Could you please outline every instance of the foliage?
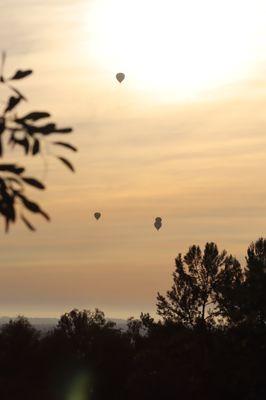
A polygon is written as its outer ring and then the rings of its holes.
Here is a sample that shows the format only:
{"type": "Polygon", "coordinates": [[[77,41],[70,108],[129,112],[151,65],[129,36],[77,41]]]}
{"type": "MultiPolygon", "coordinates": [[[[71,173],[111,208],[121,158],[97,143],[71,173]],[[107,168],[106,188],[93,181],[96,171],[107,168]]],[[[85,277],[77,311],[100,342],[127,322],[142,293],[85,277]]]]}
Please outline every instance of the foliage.
{"type": "Polygon", "coordinates": [[[148,313],[142,313],[138,319],[130,318],[126,330],[119,329],[99,310],[72,310],[61,317],[56,327],[47,333],[40,333],[22,316],[0,328],[0,384],[1,400],[19,399],[60,400],[70,399],[97,400],[113,399],[120,400],[167,400],[181,398],[189,400],[222,400],[226,398],[244,400],[264,400],[266,396],[265,370],[266,348],[265,299],[266,286],[265,277],[266,239],[260,239],[248,247],[247,264],[243,272],[237,260],[219,251],[214,243],[207,243],[203,254],[197,246],[192,246],[184,257],[178,256],[174,280],[175,289],[180,287],[180,291],[175,291],[175,303],[170,302],[173,298],[167,298],[162,321],[155,321],[148,313]],[[208,310],[206,304],[210,301],[212,309],[208,310]],[[207,310],[203,315],[204,300],[207,310]],[[209,297],[206,301],[206,290],[209,297]],[[215,323],[220,319],[220,324],[215,323]]]}
{"type": "Polygon", "coordinates": [[[266,254],[266,239],[261,238],[250,245],[247,252],[247,259],[246,257],[247,264],[245,272],[245,283],[242,291],[243,293],[240,306],[242,313],[242,317],[245,323],[266,326],[266,254]]]}
{"type": "Polygon", "coordinates": [[[227,255],[226,251],[219,252],[217,246],[213,243],[207,243],[203,253],[199,246],[193,245],[183,258],[180,253],[175,261],[176,267],[173,276],[173,285],[165,297],[158,293],[157,300],[157,312],[165,321],[170,320],[188,327],[199,326],[213,325],[218,322],[218,318],[225,315],[221,313],[221,305],[226,293],[226,288],[231,286],[232,282],[241,282],[242,277],[242,273],[239,262],[231,256],[227,255]]]}
{"type": "MultiPolygon", "coordinates": [[[[72,132],[72,128],[59,128],[55,122],[42,122],[51,117],[50,113],[42,111],[35,111],[29,112],[24,115],[18,114],[18,106],[23,102],[27,102],[25,95],[19,90],[13,86],[13,83],[21,80],[31,75],[33,70],[18,70],[9,76],[4,75],[5,58],[6,59],[5,53],[3,53],[0,75],[0,85],[4,86],[10,93],[8,98],[0,111],[0,159],[4,156],[7,149],[11,150],[15,148],[19,148],[23,150],[25,156],[34,157],[42,155],[48,143],[56,148],[61,147],[73,151],[78,151],[75,147],[67,142],[55,140],[48,141],[56,135],[66,135],[72,132]]],[[[41,191],[45,189],[45,185],[37,179],[27,175],[25,168],[14,164],[0,164],[0,215],[4,218],[6,233],[9,229],[10,224],[15,223],[19,217],[29,230],[34,231],[35,227],[31,223],[26,215],[28,213],[39,214],[49,221],[50,217],[37,203],[29,199],[25,192],[26,186],[30,186],[41,191]]],[[[74,173],[74,167],[68,159],[59,155],[54,156],[74,173]]]]}
{"type": "Polygon", "coordinates": [[[113,323],[109,321],[106,321],[105,316],[103,312],[96,308],[94,311],[89,310],[85,310],[81,311],[74,309],[68,313],[64,314],[60,319],[58,323],[57,330],[63,332],[69,338],[79,335],[87,334],[89,331],[91,335],[91,333],[96,330],[103,329],[109,329],[114,327],[113,323]]]}

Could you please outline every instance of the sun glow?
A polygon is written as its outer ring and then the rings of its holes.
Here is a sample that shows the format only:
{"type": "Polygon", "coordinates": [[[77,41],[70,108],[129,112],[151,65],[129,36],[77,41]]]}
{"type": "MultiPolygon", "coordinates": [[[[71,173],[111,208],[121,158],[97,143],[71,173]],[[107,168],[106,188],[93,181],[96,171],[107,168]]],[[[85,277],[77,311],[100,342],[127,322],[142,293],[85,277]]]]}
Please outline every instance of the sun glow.
{"type": "Polygon", "coordinates": [[[95,59],[103,70],[114,74],[119,71],[125,72],[127,79],[127,85],[134,90],[174,99],[195,98],[204,91],[208,91],[228,83],[247,77],[262,52],[261,34],[265,32],[266,5],[264,0],[165,0],[161,1],[151,0],[99,0],[92,3],[89,9],[88,44],[90,53],[95,59]]]}

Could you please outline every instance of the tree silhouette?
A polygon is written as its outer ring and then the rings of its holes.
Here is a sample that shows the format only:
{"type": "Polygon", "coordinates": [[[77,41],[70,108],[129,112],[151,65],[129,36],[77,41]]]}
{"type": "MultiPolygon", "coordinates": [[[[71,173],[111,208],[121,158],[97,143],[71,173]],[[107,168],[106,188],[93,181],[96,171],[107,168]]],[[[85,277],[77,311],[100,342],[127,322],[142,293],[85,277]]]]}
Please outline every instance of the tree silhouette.
{"type": "Polygon", "coordinates": [[[207,242],[203,254],[199,246],[193,245],[183,258],[180,253],[175,261],[176,267],[173,276],[173,285],[165,297],[158,293],[157,300],[157,311],[164,321],[169,320],[190,327],[212,325],[216,323],[218,318],[221,314],[220,304],[226,293],[224,287],[230,286],[233,280],[240,281],[242,273],[239,262],[225,251],[219,252],[216,244],[207,242]]]}
{"type": "MultiPolygon", "coordinates": [[[[83,399],[99,399],[110,398],[123,399],[123,385],[121,380],[125,379],[127,373],[130,360],[128,356],[129,350],[129,341],[127,336],[122,334],[120,330],[116,329],[115,323],[106,320],[103,312],[98,309],[81,311],[74,309],[61,317],[56,328],[53,333],[51,339],[57,345],[53,347],[57,354],[61,351],[61,357],[56,360],[56,366],[64,363],[65,369],[64,373],[74,366],[76,370],[83,370],[89,378],[87,387],[85,391],[88,395],[83,399]]],[[[56,368],[55,373],[56,375],[58,367],[56,368]]]]}
{"type": "Polygon", "coordinates": [[[40,334],[34,327],[33,328],[25,317],[19,317],[14,320],[11,320],[1,328],[0,341],[0,381],[1,399],[15,398],[25,399],[29,397],[29,392],[32,393],[37,389],[35,385],[36,379],[36,374],[38,369],[32,367],[38,365],[38,350],[40,334]]]}
{"type": "Polygon", "coordinates": [[[247,257],[246,259],[247,263],[245,273],[245,281],[240,309],[242,310],[244,319],[248,324],[252,324],[265,326],[266,322],[266,239],[260,238],[255,243],[251,243],[247,251],[247,257]]]}
{"type": "Polygon", "coordinates": [[[90,334],[96,330],[113,328],[115,324],[111,321],[107,321],[103,312],[97,308],[93,311],[87,310],[80,311],[76,309],[71,310],[69,313],[65,313],[60,319],[58,323],[57,330],[63,332],[68,338],[72,338],[79,335],[80,336],[90,334]]]}
{"type": "Polygon", "coordinates": [[[249,246],[246,269],[242,272],[239,262],[224,251],[220,253],[214,243],[207,243],[203,252],[196,246],[192,246],[184,257],[177,256],[173,287],[165,299],[159,294],[159,308],[164,321],[156,321],[149,314],[141,313],[139,319],[129,318],[127,329],[119,329],[99,310],[73,310],[61,316],[56,327],[47,332],[37,332],[23,316],[0,327],[0,386],[1,400],[19,399],[64,400],[69,398],[87,400],[123,399],[156,400],[168,400],[180,398],[191,400],[222,400],[226,399],[261,400],[266,399],[265,366],[266,352],[265,295],[266,290],[265,269],[266,239],[260,239],[249,246]]]}
{"type": "MultiPolygon", "coordinates": [[[[50,117],[50,113],[42,111],[35,111],[22,115],[17,115],[17,109],[20,104],[27,101],[26,97],[19,90],[13,86],[13,83],[30,76],[33,72],[32,70],[18,70],[12,75],[8,77],[4,74],[4,69],[6,56],[3,52],[0,73],[0,85],[4,86],[10,93],[0,110],[0,159],[4,156],[6,147],[12,150],[17,147],[21,148],[26,156],[37,156],[43,153],[43,150],[47,144],[58,147],[59,146],[72,151],[78,151],[75,147],[67,142],[57,141],[49,142],[49,139],[55,135],[64,135],[72,132],[72,128],[60,128],[53,122],[43,123],[43,121],[50,117]]],[[[29,199],[25,193],[26,186],[28,185],[39,190],[45,190],[44,184],[35,178],[29,177],[26,173],[25,168],[14,164],[6,164],[2,163],[0,166],[0,214],[4,218],[6,233],[9,229],[9,224],[17,222],[18,208],[23,209],[19,213],[19,217],[30,230],[34,231],[35,228],[26,216],[26,212],[40,214],[49,222],[50,216],[35,202],[29,199]]],[[[67,158],[55,155],[67,168],[74,172],[74,168],[67,158]]]]}

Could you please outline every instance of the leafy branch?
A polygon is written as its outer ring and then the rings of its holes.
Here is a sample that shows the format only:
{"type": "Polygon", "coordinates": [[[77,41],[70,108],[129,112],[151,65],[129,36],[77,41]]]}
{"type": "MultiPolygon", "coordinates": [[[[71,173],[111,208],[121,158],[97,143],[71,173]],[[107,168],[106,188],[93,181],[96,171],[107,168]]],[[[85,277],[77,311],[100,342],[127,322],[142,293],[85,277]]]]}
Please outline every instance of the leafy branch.
{"type": "MultiPolygon", "coordinates": [[[[18,106],[23,102],[27,101],[26,97],[16,88],[13,85],[13,81],[18,81],[30,76],[33,72],[31,69],[23,70],[18,70],[7,78],[4,73],[6,56],[7,54],[3,53],[0,68],[0,85],[4,85],[8,90],[10,94],[6,100],[2,110],[0,110],[0,158],[3,158],[7,147],[13,149],[18,147],[21,148],[26,156],[37,156],[43,154],[43,150],[47,144],[56,148],[60,147],[75,152],[77,151],[76,147],[69,143],[64,141],[58,141],[48,142],[52,135],[67,135],[72,132],[72,128],[64,128],[58,127],[56,123],[50,121],[51,114],[44,111],[33,111],[23,115],[18,115],[18,106]]],[[[4,218],[6,233],[9,229],[10,224],[17,221],[18,215],[28,229],[34,231],[35,228],[24,214],[24,212],[36,213],[42,215],[48,222],[50,219],[49,215],[41,209],[37,203],[31,200],[26,196],[25,192],[27,185],[39,190],[45,190],[44,184],[38,180],[32,177],[24,176],[25,168],[12,164],[0,164],[0,215],[4,218]],[[24,210],[18,214],[17,208],[22,208],[24,210]]],[[[73,172],[75,171],[71,162],[60,155],[55,154],[54,156],[73,172]]]]}

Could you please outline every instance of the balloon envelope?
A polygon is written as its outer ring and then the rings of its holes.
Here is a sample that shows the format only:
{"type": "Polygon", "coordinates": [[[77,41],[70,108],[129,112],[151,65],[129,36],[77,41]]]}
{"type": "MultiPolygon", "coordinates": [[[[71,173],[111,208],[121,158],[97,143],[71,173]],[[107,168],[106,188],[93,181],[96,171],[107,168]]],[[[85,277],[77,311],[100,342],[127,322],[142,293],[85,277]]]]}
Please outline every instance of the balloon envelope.
{"type": "Polygon", "coordinates": [[[116,76],[116,78],[120,84],[125,78],[125,74],[120,72],[121,73],[117,73],[116,76]]]}
{"type": "Polygon", "coordinates": [[[94,212],[94,216],[98,221],[100,219],[101,215],[101,213],[97,212],[95,214],[94,212]]]}
{"type": "Polygon", "coordinates": [[[156,217],[155,220],[154,225],[157,230],[159,230],[162,226],[162,218],[160,217],[156,217]]]}

